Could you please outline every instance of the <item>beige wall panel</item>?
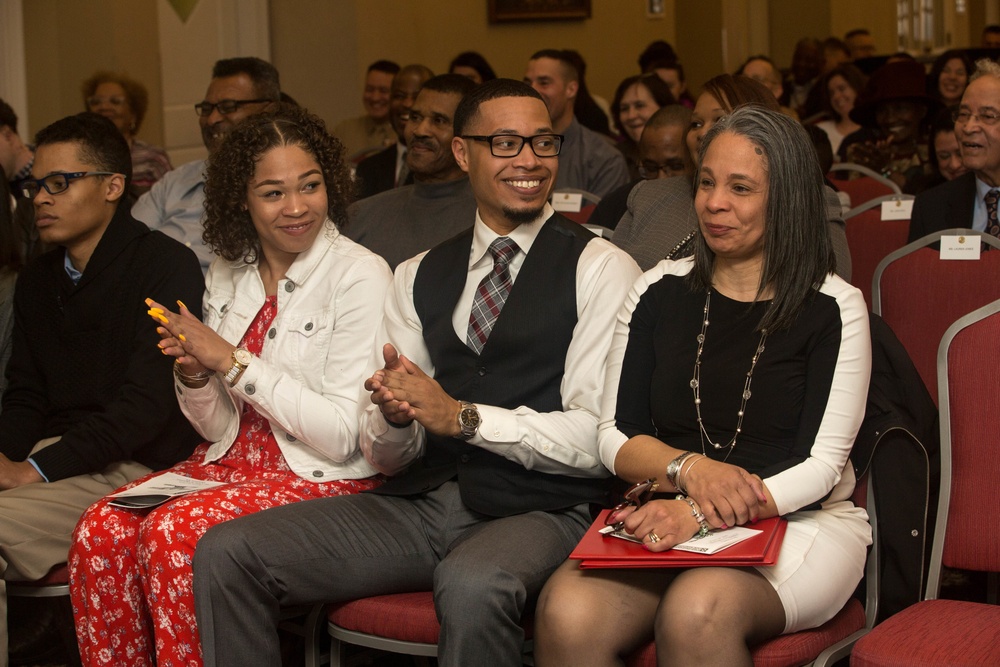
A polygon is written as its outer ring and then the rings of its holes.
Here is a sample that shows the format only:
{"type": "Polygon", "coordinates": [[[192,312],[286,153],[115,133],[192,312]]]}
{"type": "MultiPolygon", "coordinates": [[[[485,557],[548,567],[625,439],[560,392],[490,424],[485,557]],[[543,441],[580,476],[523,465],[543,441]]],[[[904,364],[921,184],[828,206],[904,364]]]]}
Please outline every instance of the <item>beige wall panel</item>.
{"type": "Polygon", "coordinates": [[[893,0],[830,0],[829,9],[830,33],[842,39],[848,31],[858,28],[867,28],[875,39],[879,54],[889,54],[897,51],[897,36],[896,5],[893,0]]]}
{"type": "Polygon", "coordinates": [[[487,14],[487,0],[410,0],[337,0],[335,8],[317,0],[272,0],[272,43],[276,63],[281,71],[288,92],[331,123],[362,113],[360,100],[364,69],[373,61],[384,57],[405,64],[419,62],[442,74],[453,56],[464,50],[477,50],[485,56],[500,76],[522,78],[527,58],[541,48],[575,48],[588,62],[588,83],[594,93],[610,100],[619,81],[637,71],[637,56],[652,39],[675,41],[673,0],[665,2],[665,19],[648,18],[643,0],[593,0],[591,20],[489,24],[487,14]],[[285,75],[297,66],[296,61],[309,63],[310,72],[285,75]],[[329,88],[321,92],[309,91],[317,86],[329,88]],[[353,44],[356,58],[349,56],[353,44]],[[291,13],[298,12],[298,22],[291,13]]]}
{"type": "MultiPolygon", "coordinates": [[[[806,37],[814,37],[821,41],[832,34],[830,24],[830,4],[810,0],[806,2],[799,0],[769,0],[770,22],[770,55],[780,69],[790,67],[795,46],[800,39],[806,37]]],[[[881,1],[889,2],[889,0],[874,0],[881,1]]],[[[836,35],[842,37],[843,33],[836,35]]]]}
{"type": "Polygon", "coordinates": [[[61,117],[84,110],[80,86],[85,79],[99,69],[123,71],[144,84],[149,92],[150,108],[139,134],[141,139],[157,144],[163,142],[163,120],[161,110],[159,55],[155,0],[90,0],[86,2],[67,2],[63,0],[32,0],[23,3],[28,98],[31,133],[61,117]]]}

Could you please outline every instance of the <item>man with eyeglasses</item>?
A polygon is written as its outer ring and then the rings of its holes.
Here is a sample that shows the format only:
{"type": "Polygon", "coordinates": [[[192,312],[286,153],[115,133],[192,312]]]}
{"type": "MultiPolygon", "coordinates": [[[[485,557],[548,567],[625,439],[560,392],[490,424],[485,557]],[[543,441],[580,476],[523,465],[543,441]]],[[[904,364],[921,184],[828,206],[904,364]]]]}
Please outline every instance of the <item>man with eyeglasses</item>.
{"type": "MultiPolygon", "coordinates": [[[[195,105],[203,141],[210,157],[221,144],[230,130],[246,117],[269,109],[280,100],[281,92],[278,72],[270,63],[254,57],[240,57],[220,60],[215,63],[204,101],[195,105]]],[[[205,273],[215,256],[202,240],[204,207],[204,178],[205,160],[197,160],[181,166],[168,173],[137,201],[132,210],[133,215],[153,229],[161,231],[195,251],[205,273]]]]}
{"type": "Polygon", "coordinates": [[[432,589],[441,626],[438,658],[440,665],[520,666],[523,646],[522,614],[531,609],[546,578],[569,554],[591,521],[588,504],[608,502],[608,473],[600,463],[596,442],[603,370],[618,309],[639,271],[628,255],[553,211],[547,200],[558,171],[562,137],[553,131],[542,97],[522,82],[499,78],[476,87],[455,110],[453,148],[458,165],[467,172],[478,207],[473,228],[398,266],[373,354],[360,425],[362,451],[375,467],[392,478],[372,493],[296,504],[290,511],[271,510],[208,530],[194,558],[197,613],[206,665],[280,664],[276,629],[279,606],[319,601],[342,601],[378,594],[432,589]]]}
{"type": "Polygon", "coordinates": [[[34,157],[33,149],[21,139],[18,133],[18,118],[12,107],[0,98],[0,166],[4,176],[8,179],[10,190],[14,198],[14,222],[21,253],[27,261],[47,249],[38,239],[38,234],[34,224],[34,213],[32,204],[23,198],[20,192],[19,183],[21,179],[29,176],[34,157]]]}
{"type": "Polygon", "coordinates": [[[407,148],[405,134],[409,111],[424,83],[435,75],[430,69],[421,64],[412,64],[403,67],[394,77],[390,90],[390,109],[389,118],[398,140],[392,145],[358,163],[355,175],[358,191],[358,199],[363,199],[385,191],[411,184],[414,180],[405,159],[407,148]]]}
{"type": "Polygon", "coordinates": [[[523,80],[541,95],[547,106],[553,131],[564,136],[559,162],[560,167],[554,190],[579,189],[603,197],[628,181],[628,169],[624,156],[601,135],[581,125],[575,118],[574,111],[579,85],[579,73],[569,55],[559,50],[547,49],[534,53],[529,60],[523,80]]]}
{"type": "Polygon", "coordinates": [[[928,234],[951,228],[966,228],[981,231],[1000,237],[1000,223],[998,219],[998,202],[1000,198],[1000,64],[985,58],[978,61],[955,115],[955,132],[964,165],[970,172],[918,195],[914,202],[908,240],[914,241],[928,234]]]}
{"type": "Polygon", "coordinates": [[[349,224],[344,228],[345,235],[383,257],[392,269],[405,260],[438,244],[470,226],[475,216],[476,204],[466,174],[458,167],[451,148],[455,110],[463,97],[477,85],[466,77],[454,73],[432,77],[423,86],[409,112],[404,131],[407,146],[406,161],[414,180],[413,184],[386,191],[354,203],[348,209],[349,224]]]}
{"type": "MultiPolygon", "coordinates": [[[[642,132],[638,146],[640,178],[616,189],[600,201],[587,221],[591,224],[614,230],[627,211],[629,198],[636,185],[644,181],[679,177],[691,178],[694,167],[685,142],[685,135],[691,121],[692,110],[679,104],[671,104],[657,110],[648,120],[642,132]]],[[[631,253],[629,247],[622,247],[626,251],[631,253]]]]}
{"type": "MultiPolygon", "coordinates": [[[[38,132],[31,175],[19,183],[26,201],[33,205],[40,239],[55,248],[32,261],[19,275],[14,296],[13,352],[7,369],[8,384],[0,413],[0,572],[4,580],[36,580],[67,559],[72,531],[84,509],[118,487],[156,469],[165,468],[190,455],[199,439],[180,411],[173,390],[171,360],[158,349],[159,336],[144,311],[146,297],[170,304],[179,299],[200,312],[203,279],[193,252],[133,218],[123,198],[131,176],[131,155],[126,141],[110,120],[90,112],[61,119],[38,132]]],[[[5,664],[7,649],[4,583],[0,582],[0,664],[5,664]]]]}

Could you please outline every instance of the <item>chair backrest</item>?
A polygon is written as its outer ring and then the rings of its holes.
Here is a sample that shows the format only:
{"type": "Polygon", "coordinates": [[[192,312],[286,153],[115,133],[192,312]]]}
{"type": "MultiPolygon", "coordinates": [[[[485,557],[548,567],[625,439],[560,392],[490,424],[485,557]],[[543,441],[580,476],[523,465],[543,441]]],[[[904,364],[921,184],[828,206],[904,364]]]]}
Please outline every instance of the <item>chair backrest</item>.
{"type": "Polygon", "coordinates": [[[963,316],[949,327],[940,343],[938,355],[941,439],[941,488],[926,597],[931,600],[937,597],[942,564],[957,568],[995,572],[1000,571],[1000,516],[995,507],[997,481],[1000,477],[1000,456],[997,451],[1000,416],[1000,356],[995,349],[1000,338],[1000,299],[963,316]]]}
{"type": "Polygon", "coordinates": [[[872,309],[886,321],[906,349],[932,397],[937,401],[937,350],[944,332],[958,318],[1000,297],[1000,239],[965,229],[951,229],[928,235],[891,253],[880,262],[875,272],[872,291],[872,309]],[[941,260],[937,249],[925,247],[938,242],[943,235],[978,236],[988,247],[979,260],[941,260]]]}
{"type": "Polygon", "coordinates": [[[896,183],[867,167],[852,163],[841,163],[833,166],[827,177],[842,191],[847,193],[851,198],[851,206],[856,207],[869,201],[887,195],[901,195],[902,191],[896,183]],[[844,179],[837,174],[844,172],[851,172],[858,175],[854,178],[844,179]]]}
{"type": "Polygon", "coordinates": [[[562,211],[561,214],[565,217],[579,224],[587,224],[597,205],[595,204],[584,204],[578,212],[570,211],[562,211]]]}
{"type": "MultiPolygon", "coordinates": [[[[846,235],[852,263],[851,284],[859,288],[862,292],[869,309],[873,308],[872,293],[872,282],[876,268],[881,260],[893,251],[906,245],[910,223],[909,219],[899,220],[882,220],[880,206],[883,200],[893,201],[901,198],[896,195],[880,198],[853,209],[845,216],[846,235]]],[[[903,198],[913,198],[904,194],[903,198]]]]}

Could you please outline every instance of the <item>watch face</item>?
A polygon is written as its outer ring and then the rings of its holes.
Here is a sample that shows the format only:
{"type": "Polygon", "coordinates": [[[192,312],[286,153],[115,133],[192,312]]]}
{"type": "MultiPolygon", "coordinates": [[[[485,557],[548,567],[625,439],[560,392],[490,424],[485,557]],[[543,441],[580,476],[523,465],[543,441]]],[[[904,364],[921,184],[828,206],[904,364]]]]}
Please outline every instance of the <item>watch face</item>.
{"type": "Polygon", "coordinates": [[[253,358],[252,353],[245,349],[237,349],[234,353],[234,357],[237,362],[242,365],[245,366],[249,364],[253,358]]]}
{"type": "Polygon", "coordinates": [[[481,420],[478,410],[474,407],[465,407],[460,414],[460,419],[462,427],[468,429],[477,429],[481,420]]]}

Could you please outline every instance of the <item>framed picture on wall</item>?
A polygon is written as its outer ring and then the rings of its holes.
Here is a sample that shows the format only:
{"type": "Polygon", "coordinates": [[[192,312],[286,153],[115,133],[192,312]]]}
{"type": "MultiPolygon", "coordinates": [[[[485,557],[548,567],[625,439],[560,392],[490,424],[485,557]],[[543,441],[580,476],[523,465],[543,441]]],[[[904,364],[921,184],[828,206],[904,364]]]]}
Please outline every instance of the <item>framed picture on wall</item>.
{"type": "Polygon", "coordinates": [[[591,15],[591,0],[488,0],[489,20],[492,23],[516,21],[545,20],[572,19],[589,19],[591,15]]]}

